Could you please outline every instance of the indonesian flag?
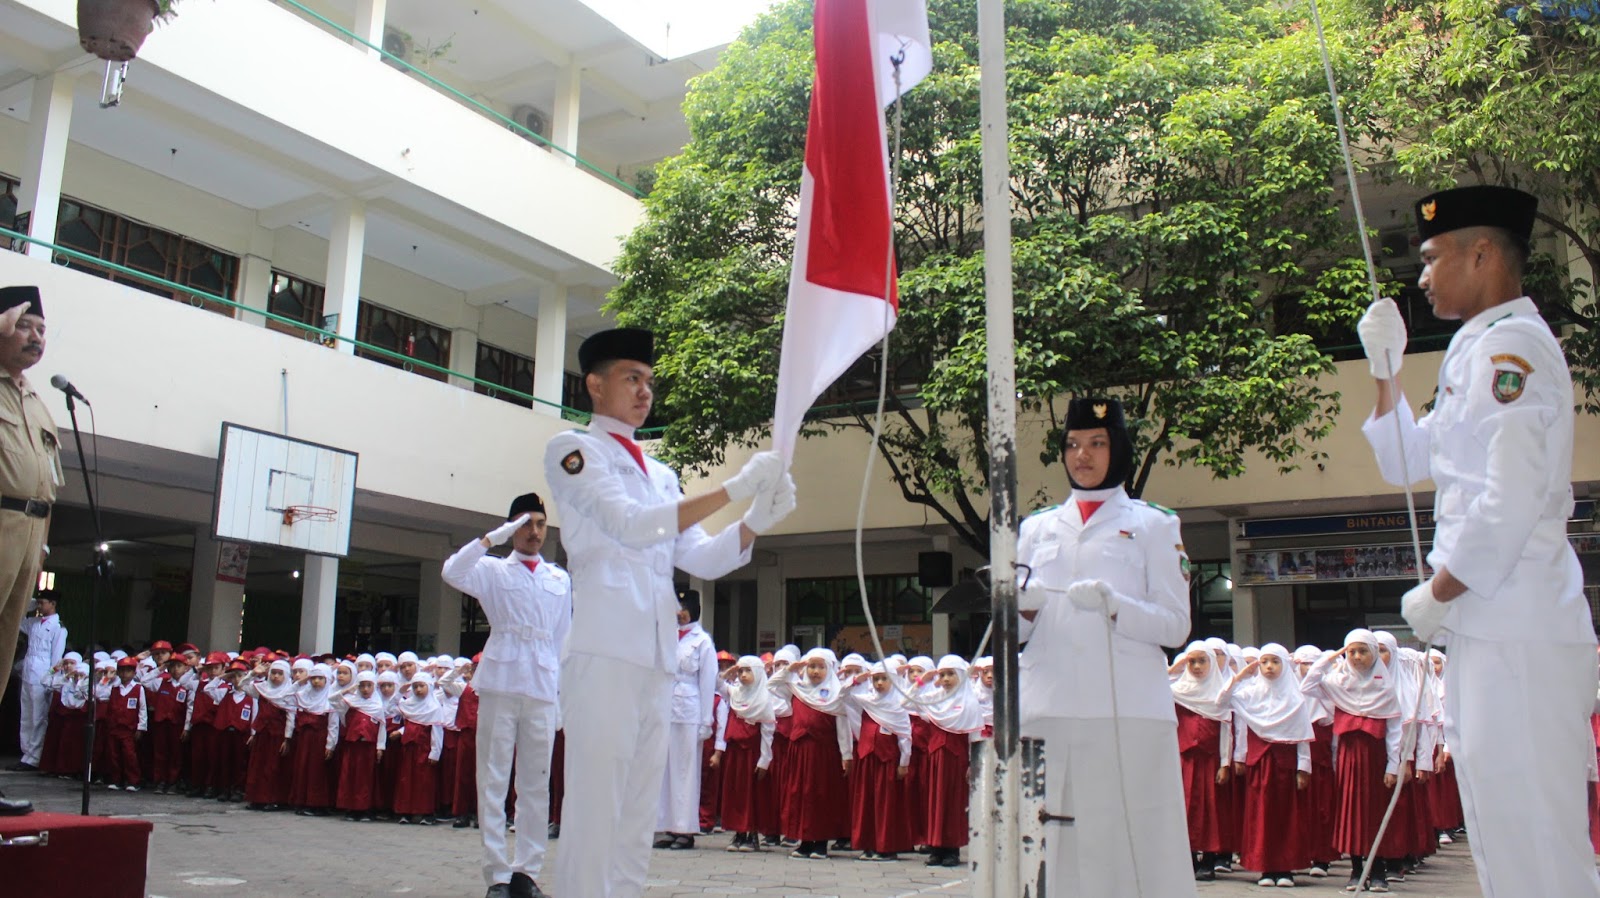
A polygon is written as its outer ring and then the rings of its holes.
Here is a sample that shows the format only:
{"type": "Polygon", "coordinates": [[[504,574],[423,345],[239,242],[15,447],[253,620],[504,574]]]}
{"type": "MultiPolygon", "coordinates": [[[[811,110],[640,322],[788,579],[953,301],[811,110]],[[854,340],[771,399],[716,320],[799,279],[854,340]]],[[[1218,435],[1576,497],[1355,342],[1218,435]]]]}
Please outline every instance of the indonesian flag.
{"type": "Polygon", "coordinates": [[[816,73],[811,103],[794,254],[781,352],[774,422],[774,447],[790,461],[804,414],[823,391],[893,327],[899,307],[892,258],[892,228],[884,108],[932,71],[931,47],[924,0],[816,0],[814,18],[816,73]],[[901,58],[897,94],[893,60],[901,58]]]}

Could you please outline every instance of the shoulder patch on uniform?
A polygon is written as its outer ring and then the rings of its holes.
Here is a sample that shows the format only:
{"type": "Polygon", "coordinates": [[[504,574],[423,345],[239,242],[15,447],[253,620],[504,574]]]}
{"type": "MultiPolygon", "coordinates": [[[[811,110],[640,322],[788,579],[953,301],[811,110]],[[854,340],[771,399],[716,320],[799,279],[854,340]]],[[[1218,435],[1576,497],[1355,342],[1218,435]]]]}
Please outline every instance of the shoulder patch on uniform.
{"type": "Polygon", "coordinates": [[[1507,314],[1496,319],[1488,324],[1485,329],[1494,327],[1495,325],[1513,317],[1515,313],[1508,312],[1507,314]]]}
{"type": "Polygon", "coordinates": [[[563,470],[570,475],[575,475],[580,473],[584,468],[585,464],[583,456],[580,450],[574,450],[563,457],[560,464],[563,470]]]}
{"type": "Polygon", "coordinates": [[[1134,501],[1166,514],[1176,516],[1177,512],[1170,508],[1142,499],[1136,499],[1134,501]]]}
{"type": "Polygon", "coordinates": [[[1524,391],[1527,377],[1533,373],[1533,367],[1523,358],[1515,354],[1505,353],[1492,356],[1493,374],[1491,388],[1493,397],[1502,404],[1508,404],[1519,398],[1524,391]]]}

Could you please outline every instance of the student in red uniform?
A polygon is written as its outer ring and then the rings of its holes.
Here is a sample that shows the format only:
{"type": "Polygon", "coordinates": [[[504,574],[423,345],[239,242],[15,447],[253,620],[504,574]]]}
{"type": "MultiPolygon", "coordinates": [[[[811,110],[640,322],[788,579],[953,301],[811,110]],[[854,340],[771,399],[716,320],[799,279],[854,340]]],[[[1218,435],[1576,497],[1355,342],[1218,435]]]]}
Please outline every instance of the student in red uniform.
{"type": "MultiPolygon", "coordinates": [[[[1333,834],[1337,805],[1337,790],[1334,764],[1333,711],[1332,705],[1320,698],[1307,695],[1306,699],[1309,705],[1316,738],[1311,747],[1312,776],[1309,788],[1310,798],[1306,813],[1309,832],[1309,849],[1312,860],[1309,872],[1312,877],[1324,877],[1340,853],[1333,848],[1333,834]]],[[[1297,677],[1303,680],[1307,671],[1325,653],[1314,646],[1306,645],[1297,648],[1293,654],[1297,677]]]]}
{"type": "Polygon", "coordinates": [[[773,781],[776,803],[776,822],[772,830],[764,834],[767,845],[794,847],[799,843],[783,831],[783,825],[789,818],[788,810],[789,796],[788,788],[790,735],[795,720],[789,710],[789,693],[779,691],[779,682],[790,676],[790,668],[798,664],[801,654],[797,646],[785,645],[775,653],[772,661],[766,665],[769,691],[774,691],[782,704],[775,725],[773,747],[773,759],[768,775],[773,781]]]}
{"type": "Polygon", "coordinates": [[[1401,777],[1409,777],[1398,801],[1378,853],[1385,863],[1387,879],[1391,882],[1403,882],[1421,856],[1437,852],[1437,842],[1425,828],[1432,811],[1425,805],[1426,783],[1432,774],[1434,748],[1442,733],[1442,708],[1429,702],[1437,696],[1425,679],[1427,669],[1423,654],[1412,649],[1402,649],[1392,632],[1380,630],[1374,633],[1378,640],[1380,661],[1387,667],[1399,701],[1402,727],[1401,777]],[[1430,725],[1437,717],[1441,726],[1430,725]]]}
{"type": "Polygon", "coordinates": [[[717,752],[725,750],[725,735],[729,714],[726,699],[728,682],[726,678],[738,658],[730,652],[723,650],[716,653],[718,674],[713,702],[712,738],[703,741],[699,816],[700,830],[702,834],[722,831],[719,821],[720,797],[724,772],[712,760],[717,752]]]}
{"type": "Polygon", "coordinates": [[[189,665],[184,655],[173,653],[166,659],[165,670],[159,670],[144,683],[150,708],[149,730],[152,747],[151,789],[164,795],[175,787],[180,776],[183,726],[192,689],[189,665]]]}
{"type": "Polygon", "coordinates": [[[1369,882],[1360,883],[1364,861],[1372,846],[1400,771],[1401,711],[1397,692],[1379,655],[1377,639],[1370,630],[1356,629],[1347,634],[1343,648],[1315,662],[1300,683],[1303,694],[1328,701],[1334,708],[1334,732],[1339,741],[1336,768],[1339,802],[1334,831],[1334,849],[1351,856],[1352,874],[1346,890],[1363,886],[1375,891],[1388,891],[1386,869],[1381,858],[1374,863],[1369,882]]]}
{"type": "Polygon", "coordinates": [[[792,719],[785,790],[788,794],[782,825],[785,836],[800,841],[790,856],[798,858],[827,859],[828,841],[849,836],[849,802],[847,782],[853,751],[846,714],[843,687],[837,677],[837,662],[832,650],[818,647],[811,650],[772,687],[780,698],[789,699],[792,719]]]}
{"type": "MultiPolygon", "coordinates": [[[[921,706],[914,701],[906,705],[911,720],[913,745],[910,769],[907,779],[907,794],[913,797],[913,835],[918,841],[917,851],[922,852],[928,848],[922,841],[926,828],[923,819],[924,802],[921,797],[927,794],[930,737],[933,726],[921,713],[921,706]]],[[[922,678],[932,671],[934,663],[931,657],[919,655],[911,658],[899,671],[905,692],[915,697],[924,689],[922,678]]]]}
{"type": "Polygon", "coordinates": [[[82,776],[84,755],[83,739],[87,718],[86,709],[89,671],[83,666],[82,657],[76,652],[66,652],[44,682],[50,696],[45,740],[38,767],[43,773],[66,777],[82,776]]]}
{"type": "Polygon", "coordinates": [[[248,777],[248,747],[257,713],[257,701],[247,686],[251,671],[250,663],[241,659],[229,662],[225,675],[213,679],[210,694],[217,705],[212,720],[213,731],[212,790],[205,794],[209,798],[214,790],[217,801],[242,801],[248,777]]]}
{"type": "Polygon", "coordinates": [[[929,735],[925,815],[925,842],[931,848],[926,866],[960,867],[960,849],[968,842],[968,771],[970,764],[970,743],[983,727],[983,707],[972,691],[967,661],[958,656],[948,655],[941,658],[932,677],[933,688],[918,696],[922,716],[932,725],[929,735]]]}
{"type": "Polygon", "coordinates": [[[1311,768],[1310,747],[1315,738],[1309,708],[1299,688],[1288,650],[1275,643],[1262,647],[1259,656],[1231,679],[1220,700],[1231,707],[1247,728],[1247,765],[1241,864],[1247,870],[1262,871],[1258,886],[1291,888],[1296,885],[1292,872],[1311,863],[1307,814],[1311,768]]]}
{"type": "MultiPolygon", "coordinates": [[[[1442,845],[1454,843],[1453,834],[1464,826],[1464,815],[1454,765],[1450,763],[1450,753],[1447,745],[1442,740],[1437,749],[1434,778],[1431,783],[1432,789],[1433,826],[1436,830],[1438,844],[1442,845]]],[[[1443,678],[1447,656],[1437,649],[1430,649],[1428,655],[1434,670],[1438,701],[1442,708],[1445,701],[1443,678]]],[[[1591,716],[1591,726],[1595,733],[1598,760],[1600,760],[1600,717],[1591,716]]],[[[1594,839],[1600,847],[1600,814],[1592,814],[1594,839]]]]}
{"type": "Polygon", "coordinates": [[[103,724],[107,733],[106,778],[110,789],[138,792],[142,781],[136,741],[148,730],[148,715],[145,690],[136,680],[138,662],[134,658],[126,657],[118,661],[116,669],[116,682],[107,686],[97,698],[107,708],[103,724]]]}
{"type": "Polygon", "coordinates": [[[1195,879],[1202,881],[1214,880],[1216,866],[1224,850],[1224,803],[1230,795],[1223,789],[1231,775],[1231,763],[1226,759],[1232,752],[1231,713],[1221,704],[1221,694],[1228,681],[1205,642],[1195,641],[1190,644],[1169,669],[1169,676],[1176,676],[1171,685],[1177,718],[1178,738],[1191,854],[1195,855],[1195,879]]]}
{"type": "Polygon", "coordinates": [[[760,834],[771,833],[778,829],[776,778],[770,774],[773,758],[772,749],[780,703],[768,690],[765,665],[755,656],[742,656],[723,678],[729,683],[727,706],[729,710],[723,741],[724,748],[712,756],[723,776],[719,815],[725,829],[736,833],[727,851],[752,852],[760,850],[760,834]]]}
{"type": "Polygon", "coordinates": [[[203,658],[197,679],[186,706],[182,739],[189,751],[189,789],[187,794],[193,797],[215,798],[215,758],[216,730],[213,724],[217,707],[213,686],[225,671],[229,660],[223,652],[212,652],[203,658]]]}
{"type": "Polygon", "coordinates": [[[369,822],[373,819],[376,769],[387,746],[384,701],[377,691],[377,678],[372,671],[361,671],[355,677],[354,688],[340,695],[345,709],[339,732],[338,762],[340,767],[336,796],[336,807],[345,811],[345,820],[369,822]]]}
{"type": "Polygon", "coordinates": [[[330,679],[332,672],[325,664],[318,663],[310,669],[306,681],[296,691],[296,707],[292,727],[287,736],[291,743],[291,783],[289,802],[301,816],[327,816],[334,796],[330,788],[329,764],[338,743],[340,718],[332,712],[330,679]]]}
{"type": "Polygon", "coordinates": [[[393,809],[401,824],[416,822],[423,825],[433,825],[436,806],[438,766],[443,747],[443,730],[448,717],[434,692],[433,677],[418,670],[402,688],[397,706],[404,723],[400,738],[398,772],[394,790],[393,809]]]}
{"type": "Polygon", "coordinates": [[[258,699],[249,742],[249,763],[244,795],[251,810],[266,811],[279,810],[288,800],[291,764],[288,756],[291,746],[286,737],[292,731],[297,704],[295,696],[296,686],[291,677],[291,668],[288,662],[280,660],[265,663],[259,657],[253,673],[256,678],[246,682],[246,686],[258,699]]]}
{"type": "Polygon", "coordinates": [[[453,828],[477,827],[477,780],[476,776],[479,697],[471,682],[478,662],[482,658],[481,653],[470,659],[462,658],[440,686],[440,691],[456,696],[454,726],[459,735],[454,770],[450,772],[451,781],[452,811],[455,818],[453,828]]]}
{"type": "Polygon", "coordinates": [[[376,773],[374,802],[380,819],[392,819],[393,802],[400,764],[400,738],[404,728],[404,720],[399,709],[400,692],[399,688],[400,680],[399,673],[391,662],[389,670],[383,670],[383,652],[378,655],[378,666],[381,671],[377,678],[378,693],[384,704],[384,725],[386,732],[386,752],[380,757],[376,773]]]}
{"type": "Polygon", "coordinates": [[[861,730],[857,738],[851,775],[851,845],[862,852],[861,861],[896,861],[900,852],[911,852],[915,843],[910,820],[911,802],[906,790],[912,752],[911,724],[902,695],[893,688],[891,671],[880,661],[856,678],[846,698],[861,711],[861,730]]]}

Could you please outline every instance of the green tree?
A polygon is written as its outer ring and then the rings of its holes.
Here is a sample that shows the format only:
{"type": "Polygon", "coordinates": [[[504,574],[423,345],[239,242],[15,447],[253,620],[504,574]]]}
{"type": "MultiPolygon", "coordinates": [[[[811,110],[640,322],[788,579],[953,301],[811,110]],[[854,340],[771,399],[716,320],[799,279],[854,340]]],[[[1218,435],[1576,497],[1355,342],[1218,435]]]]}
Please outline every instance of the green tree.
{"type": "Polygon", "coordinates": [[[1534,256],[1525,284],[1550,320],[1573,325],[1563,343],[1584,410],[1600,415],[1600,311],[1592,288],[1600,268],[1600,127],[1600,5],[1591,0],[1544,0],[1532,5],[1504,0],[1388,0],[1376,33],[1377,58],[1366,99],[1372,114],[1386,125],[1377,144],[1378,160],[1402,179],[1431,189],[1478,182],[1518,186],[1541,197],[1540,223],[1571,244],[1572,269],[1546,253],[1534,256]]]}
{"type": "MultiPolygon", "coordinates": [[[[1332,189],[1339,154],[1314,39],[1294,14],[1267,0],[1018,0],[1008,5],[1017,381],[1024,413],[1042,415],[1053,427],[1039,449],[1046,462],[1056,461],[1063,396],[1091,391],[1122,396],[1138,435],[1137,495],[1158,463],[1199,465],[1220,477],[1237,476],[1255,450],[1286,471],[1309,456],[1332,425],[1339,397],[1317,385],[1332,363],[1306,332],[1348,321],[1362,302],[1365,279],[1332,189]],[[1295,326],[1274,322],[1286,310],[1295,326]]],[[[664,349],[657,371],[668,459],[687,468],[720,461],[726,446],[760,440],[772,407],[813,62],[810,2],[790,0],[763,17],[729,48],[717,68],[695,81],[685,105],[692,138],[682,154],[661,164],[645,220],[625,242],[611,303],[620,320],[655,327],[664,349]]],[[[906,500],[924,506],[978,551],[987,551],[985,345],[976,24],[971,0],[931,0],[936,71],[905,98],[896,214],[902,302],[889,353],[897,383],[880,449],[906,500]]],[[[863,401],[817,415],[811,430],[870,426],[871,404],[863,401]]]]}

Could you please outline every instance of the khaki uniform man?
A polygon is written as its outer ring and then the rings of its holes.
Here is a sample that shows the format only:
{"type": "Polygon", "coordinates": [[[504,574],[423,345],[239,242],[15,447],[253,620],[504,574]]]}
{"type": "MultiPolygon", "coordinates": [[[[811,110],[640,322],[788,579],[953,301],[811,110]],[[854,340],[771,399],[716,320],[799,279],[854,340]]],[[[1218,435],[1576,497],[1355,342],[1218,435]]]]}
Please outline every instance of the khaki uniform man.
{"type": "MultiPolygon", "coordinates": [[[[36,287],[0,287],[0,695],[9,684],[21,621],[33,594],[42,563],[51,506],[62,481],[56,426],[39,394],[23,372],[38,363],[44,354],[46,329],[39,291],[36,287]]],[[[26,813],[28,803],[0,800],[0,813],[26,813]]]]}

